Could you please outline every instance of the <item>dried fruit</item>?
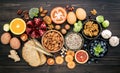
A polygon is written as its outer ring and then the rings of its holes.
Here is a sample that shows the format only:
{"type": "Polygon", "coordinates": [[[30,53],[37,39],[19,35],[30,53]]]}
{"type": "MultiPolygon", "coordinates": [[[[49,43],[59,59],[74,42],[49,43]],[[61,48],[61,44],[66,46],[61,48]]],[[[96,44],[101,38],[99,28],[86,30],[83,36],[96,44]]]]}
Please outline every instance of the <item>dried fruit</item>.
{"type": "Polygon", "coordinates": [[[47,63],[49,65],[54,65],[55,62],[53,58],[48,58],[47,63]]]}
{"type": "Polygon", "coordinates": [[[48,25],[52,23],[52,21],[50,17],[51,16],[46,16],[42,19],[44,20],[47,25],[48,23],[48,25]]]}
{"type": "Polygon", "coordinates": [[[22,41],[27,41],[28,39],[27,33],[26,35],[25,33],[20,36],[20,37],[22,41]]]}

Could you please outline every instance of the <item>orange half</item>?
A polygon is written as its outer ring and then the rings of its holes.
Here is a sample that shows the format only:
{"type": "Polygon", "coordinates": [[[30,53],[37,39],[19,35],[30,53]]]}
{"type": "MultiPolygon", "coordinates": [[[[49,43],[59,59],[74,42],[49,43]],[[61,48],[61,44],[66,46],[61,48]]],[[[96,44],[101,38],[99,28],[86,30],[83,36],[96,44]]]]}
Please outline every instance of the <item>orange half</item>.
{"type": "Polygon", "coordinates": [[[24,20],[20,18],[17,18],[13,19],[10,23],[10,29],[13,34],[18,35],[19,35],[25,32],[26,28],[26,24],[24,20]]]}

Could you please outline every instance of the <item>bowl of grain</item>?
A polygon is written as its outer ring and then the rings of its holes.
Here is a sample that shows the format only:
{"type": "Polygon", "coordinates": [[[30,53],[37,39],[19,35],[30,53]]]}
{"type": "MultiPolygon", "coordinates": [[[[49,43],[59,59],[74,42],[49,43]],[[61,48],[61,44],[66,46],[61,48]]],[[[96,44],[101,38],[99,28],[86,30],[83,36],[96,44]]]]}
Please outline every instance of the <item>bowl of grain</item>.
{"type": "Polygon", "coordinates": [[[69,49],[74,50],[81,49],[84,43],[84,40],[81,34],[80,33],[70,32],[65,36],[65,46],[69,49]]]}

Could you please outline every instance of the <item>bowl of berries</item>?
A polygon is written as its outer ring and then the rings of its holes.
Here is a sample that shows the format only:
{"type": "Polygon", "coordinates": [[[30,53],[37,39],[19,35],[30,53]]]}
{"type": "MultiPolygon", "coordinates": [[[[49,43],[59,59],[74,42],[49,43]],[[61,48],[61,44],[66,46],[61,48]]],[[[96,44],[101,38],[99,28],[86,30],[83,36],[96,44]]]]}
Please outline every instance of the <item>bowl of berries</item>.
{"type": "Polygon", "coordinates": [[[108,50],[108,45],[106,41],[102,39],[96,39],[92,41],[91,41],[89,45],[89,51],[92,56],[97,57],[104,57],[108,50]]]}

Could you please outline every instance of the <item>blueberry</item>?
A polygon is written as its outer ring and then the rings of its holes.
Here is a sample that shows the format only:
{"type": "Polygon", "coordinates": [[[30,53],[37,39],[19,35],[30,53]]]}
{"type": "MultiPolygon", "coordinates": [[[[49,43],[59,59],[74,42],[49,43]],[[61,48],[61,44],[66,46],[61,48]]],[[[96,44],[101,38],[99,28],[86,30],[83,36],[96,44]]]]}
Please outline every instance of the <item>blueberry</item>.
{"type": "Polygon", "coordinates": [[[93,59],[92,57],[91,61],[95,61],[94,57],[93,59]]]}
{"type": "Polygon", "coordinates": [[[103,53],[99,55],[102,57],[105,55],[103,53]]]}
{"type": "Polygon", "coordinates": [[[88,64],[91,64],[91,61],[88,61],[88,64]]]}
{"type": "Polygon", "coordinates": [[[101,47],[104,49],[106,49],[106,46],[101,47]]]}
{"type": "Polygon", "coordinates": [[[93,54],[92,50],[90,53],[93,54]]]}
{"type": "Polygon", "coordinates": [[[84,44],[84,47],[87,47],[87,44],[84,44]]]}
{"type": "Polygon", "coordinates": [[[90,49],[90,51],[93,51],[93,49],[90,49]]]}

